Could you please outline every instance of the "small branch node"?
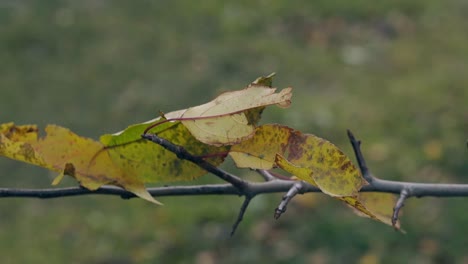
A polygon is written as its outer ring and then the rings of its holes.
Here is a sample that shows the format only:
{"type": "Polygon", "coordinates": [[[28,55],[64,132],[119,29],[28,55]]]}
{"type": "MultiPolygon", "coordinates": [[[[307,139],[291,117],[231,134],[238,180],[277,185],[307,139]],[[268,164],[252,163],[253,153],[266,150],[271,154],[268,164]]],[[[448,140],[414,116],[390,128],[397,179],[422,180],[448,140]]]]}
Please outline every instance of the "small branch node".
{"type": "Polygon", "coordinates": [[[253,199],[253,196],[246,196],[244,201],[241,207],[237,218],[235,222],[232,227],[232,229],[230,235],[232,237],[237,229],[237,228],[243,219],[243,217],[251,200],[253,199]]]}
{"type": "Polygon", "coordinates": [[[409,193],[408,189],[405,188],[401,191],[399,199],[397,201],[395,206],[393,210],[392,220],[392,224],[395,229],[399,218],[399,215],[400,211],[404,205],[405,200],[410,197],[410,193],[409,193]]]}
{"type": "Polygon", "coordinates": [[[293,184],[289,190],[282,198],[282,200],[279,205],[275,210],[274,215],[274,217],[276,220],[280,218],[281,215],[286,212],[288,204],[292,199],[294,197],[298,194],[303,194],[305,191],[305,187],[304,182],[300,181],[299,181],[294,184],[293,184]]]}

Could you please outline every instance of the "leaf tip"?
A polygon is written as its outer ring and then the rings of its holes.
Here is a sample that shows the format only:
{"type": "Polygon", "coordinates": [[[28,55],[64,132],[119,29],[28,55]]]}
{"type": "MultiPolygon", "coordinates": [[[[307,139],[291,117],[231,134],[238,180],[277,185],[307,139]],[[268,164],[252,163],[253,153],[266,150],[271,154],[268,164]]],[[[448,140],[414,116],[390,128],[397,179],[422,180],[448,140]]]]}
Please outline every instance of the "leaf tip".
{"type": "Polygon", "coordinates": [[[57,176],[54,179],[51,184],[52,186],[56,186],[57,185],[63,180],[65,174],[63,172],[61,173],[57,176]]]}
{"type": "Polygon", "coordinates": [[[124,188],[139,197],[154,204],[159,205],[164,205],[162,203],[154,199],[153,195],[152,197],[151,195],[144,186],[125,186],[124,188]]]}

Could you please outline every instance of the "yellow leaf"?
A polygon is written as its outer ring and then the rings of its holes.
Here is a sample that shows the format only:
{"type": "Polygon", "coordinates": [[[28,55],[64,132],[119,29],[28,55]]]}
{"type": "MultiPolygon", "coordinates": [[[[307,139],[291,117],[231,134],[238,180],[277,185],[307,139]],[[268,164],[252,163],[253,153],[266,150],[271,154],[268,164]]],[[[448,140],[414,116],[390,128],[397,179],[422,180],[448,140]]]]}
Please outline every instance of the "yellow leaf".
{"type": "MultiPolygon", "coordinates": [[[[397,201],[397,197],[393,194],[389,193],[371,192],[359,192],[358,197],[359,201],[380,221],[385,223],[389,225],[393,225],[392,224],[393,209],[397,201]]],[[[396,225],[396,228],[399,229],[400,225],[399,220],[396,225]]]]}
{"type": "Polygon", "coordinates": [[[364,182],[359,172],[349,159],[335,146],[328,141],[310,134],[304,134],[285,126],[277,125],[264,125],[257,128],[251,138],[231,147],[230,155],[234,160],[238,167],[243,167],[267,169],[272,168],[275,164],[279,166],[287,166],[296,176],[312,184],[317,185],[324,192],[332,196],[343,196],[356,195],[364,182]],[[296,175],[297,170],[301,171],[300,175],[296,175]],[[277,160],[277,154],[281,156],[277,160]],[[279,161],[281,165],[277,163],[279,161]]]}
{"type": "Polygon", "coordinates": [[[242,168],[263,169],[272,169],[275,163],[275,158],[277,153],[284,153],[289,143],[289,139],[291,135],[299,132],[287,127],[278,125],[264,125],[256,128],[252,137],[238,144],[232,146],[229,154],[233,159],[238,167],[242,168]]]}
{"type": "Polygon", "coordinates": [[[277,166],[286,171],[290,173],[300,179],[307,182],[312,185],[319,188],[323,191],[314,180],[311,169],[303,167],[296,166],[288,161],[283,157],[277,153],[275,162],[277,166]]]}
{"type": "Polygon", "coordinates": [[[47,165],[47,164],[34,150],[31,143],[37,141],[37,136],[38,130],[36,126],[32,125],[23,126],[19,127],[15,126],[14,123],[8,123],[0,125],[0,155],[13,159],[33,164],[51,169],[52,167],[47,165]],[[23,142],[18,140],[23,139],[23,142]]]}
{"type": "Polygon", "coordinates": [[[284,108],[290,106],[291,92],[291,88],[284,89],[278,93],[275,93],[276,89],[260,85],[251,85],[242,90],[227,92],[222,94],[210,102],[205,104],[187,109],[183,114],[181,121],[197,139],[206,144],[221,145],[235,144],[250,136],[255,128],[255,124],[258,120],[263,107],[270,105],[277,105],[284,108]],[[245,112],[257,108],[261,108],[255,111],[245,112]]]}
{"type": "Polygon", "coordinates": [[[305,134],[297,139],[290,140],[289,153],[287,153],[289,162],[299,167],[308,168],[313,179],[321,190],[327,194],[333,196],[351,196],[356,195],[365,182],[358,169],[354,166],[349,158],[337,147],[327,140],[309,134],[305,134]]]}
{"type": "Polygon", "coordinates": [[[299,178],[319,187],[323,192],[331,196],[356,196],[364,181],[359,172],[349,159],[334,145],[328,141],[310,134],[303,134],[288,127],[279,125],[264,125],[257,128],[253,137],[239,144],[232,146],[230,154],[239,167],[244,167],[268,169],[275,165],[279,166],[293,174],[299,178]]]}
{"type": "Polygon", "coordinates": [[[234,160],[237,166],[243,167],[267,169],[277,166],[299,178],[317,187],[324,193],[343,201],[364,215],[378,221],[391,225],[391,219],[379,208],[392,208],[393,204],[377,194],[359,193],[360,188],[366,183],[359,171],[342,151],[330,142],[310,134],[304,134],[285,126],[277,125],[264,125],[257,128],[251,138],[231,147],[230,155],[234,160]]]}
{"type": "Polygon", "coordinates": [[[53,183],[56,184],[61,180],[61,175],[66,174],[75,178],[82,186],[91,190],[95,190],[105,184],[113,184],[124,188],[134,193],[138,196],[149,201],[160,204],[148,194],[142,183],[135,176],[135,171],[125,171],[111,160],[109,154],[101,143],[87,138],[81,137],[62,127],[50,125],[45,128],[46,135],[43,137],[38,137],[39,131],[36,126],[16,126],[12,123],[0,125],[0,154],[10,158],[26,162],[52,170],[60,173],[59,177],[55,179],[53,183]]]}
{"type": "MultiPolygon", "coordinates": [[[[206,174],[206,171],[190,161],[179,159],[175,154],[152,142],[141,139],[141,134],[145,126],[141,124],[128,127],[126,130],[114,135],[105,135],[101,138],[101,142],[105,145],[105,149],[112,159],[115,164],[125,171],[133,172],[134,177],[140,181],[146,183],[166,181],[192,180],[206,174]]],[[[179,122],[165,123],[154,128],[160,131],[154,131],[158,136],[184,148],[193,155],[198,156],[211,156],[205,159],[216,166],[222,163],[229,147],[218,147],[201,143],[179,122]],[[169,126],[163,129],[161,128],[165,126],[169,126]]]]}

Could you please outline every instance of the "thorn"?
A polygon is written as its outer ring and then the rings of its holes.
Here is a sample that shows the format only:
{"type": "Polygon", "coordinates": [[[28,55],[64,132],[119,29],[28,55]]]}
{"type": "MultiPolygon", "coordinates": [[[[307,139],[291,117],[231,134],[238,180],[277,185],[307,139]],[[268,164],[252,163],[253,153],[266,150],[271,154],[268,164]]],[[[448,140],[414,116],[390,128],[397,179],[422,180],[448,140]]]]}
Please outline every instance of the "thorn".
{"type": "Polygon", "coordinates": [[[278,208],[276,208],[275,211],[274,216],[275,220],[278,220],[282,214],[286,212],[286,208],[283,209],[285,210],[282,210],[278,208]]]}
{"type": "Polygon", "coordinates": [[[282,201],[281,202],[275,210],[274,214],[274,218],[277,220],[284,212],[286,212],[288,204],[292,199],[294,197],[299,193],[304,193],[304,189],[305,187],[304,182],[300,181],[299,181],[292,185],[292,186],[286,194],[282,197],[282,201]]]}
{"type": "Polygon", "coordinates": [[[246,197],[242,205],[237,218],[235,222],[232,227],[232,229],[230,235],[232,237],[237,229],[237,228],[242,220],[243,220],[243,217],[250,202],[253,197],[246,196],[246,197]]]}

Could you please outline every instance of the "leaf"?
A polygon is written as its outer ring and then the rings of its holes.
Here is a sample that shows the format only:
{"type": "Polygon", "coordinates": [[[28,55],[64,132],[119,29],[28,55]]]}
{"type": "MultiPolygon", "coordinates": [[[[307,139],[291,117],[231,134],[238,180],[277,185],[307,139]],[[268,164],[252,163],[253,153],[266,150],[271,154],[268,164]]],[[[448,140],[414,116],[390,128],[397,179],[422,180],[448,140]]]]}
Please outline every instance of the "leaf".
{"type": "Polygon", "coordinates": [[[289,143],[290,135],[300,133],[288,127],[277,125],[264,125],[256,128],[252,137],[238,144],[232,146],[229,154],[233,159],[238,167],[242,168],[265,169],[271,169],[275,164],[276,153],[284,153],[289,143]]]}
{"type": "MultiPolygon", "coordinates": [[[[166,181],[191,180],[207,173],[192,162],[178,159],[176,155],[153,143],[136,137],[145,126],[141,125],[132,126],[128,129],[115,135],[105,135],[101,138],[102,143],[76,135],[66,128],[50,125],[45,128],[46,135],[39,138],[39,131],[36,126],[16,126],[12,123],[0,125],[0,155],[50,169],[60,173],[52,184],[57,184],[65,173],[77,179],[83,187],[94,190],[105,184],[110,184],[122,187],[140,197],[154,203],[159,203],[147,193],[143,183],[166,181]]],[[[186,148],[192,155],[203,155],[217,153],[224,153],[229,149],[225,147],[219,148],[201,143],[195,139],[181,123],[178,122],[174,124],[168,123],[155,128],[160,136],[186,148]]],[[[213,155],[206,160],[218,166],[224,160],[223,155],[213,155]]]]}
{"type": "Polygon", "coordinates": [[[50,125],[45,128],[46,135],[43,137],[39,137],[39,131],[35,125],[16,126],[12,123],[8,123],[0,125],[0,154],[7,157],[50,169],[60,173],[59,177],[64,174],[69,175],[77,179],[83,187],[94,190],[105,184],[111,184],[120,186],[134,193],[138,196],[154,203],[161,204],[149,195],[141,182],[135,180],[132,175],[121,170],[110,158],[107,152],[102,151],[103,145],[96,141],[76,135],[66,128],[50,125]]]}
{"type": "Polygon", "coordinates": [[[37,155],[31,147],[30,142],[37,141],[37,134],[38,130],[36,125],[27,125],[18,127],[13,124],[15,123],[7,123],[0,125],[0,155],[8,157],[17,160],[33,164],[44,167],[53,168],[46,163],[41,156],[37,155]]]}
{"type": "Polygon", "coordinates": [[[292,174],[300,179],[310,183],[311,184],[318,187],[321,191],[330,196],[337,197],[356,196],[363,184],[363,179],[361,178],[356,168],[346,171],[331,167],[329,170],[322,168],[312,161],[306,166],[298,166],[293,164],[277,153],[276,160],[276,164],[284,170],[292,174]]]}
{"type": "Polygon", "coordinates": [[[141,134],[150,126],[148,133],[152,133],[186,149],[190,154],[198,156],[207,156],[206,160],[216,166],[222,163],[230,146],[220,146],[229,141],[236,141],[251,134],[265,106],[272,104],[277,104],[284,107],[290,104],[291,88],[286,89],[279,93],[275,93],[275,89],[267,87],[271,82],[272,75],[265,77],[261,77],[242,91],[224,93],[211,102],[200,106],[169,113],[144,123],[133,125],[122,131],[112,135],[108,134],[101,136],[100,142],[78,136],[67,129],[56,126],[46,126],[46,137],[39,138],[37,126],[16,126],[12,123],[5,124],[0,127],[1,133],[0,155],[27,162],[59,172],[59,176],[53,181],[54,185],[59,183],[65,174],[75,177],[86,188],[94,190],[105,184],[118,185],[145,199],[156,202],[144,188],[144,183],[184,180],[192,180],[205,174],[204,170],[191,162],[179,159],[175,154],[154,143],[141,139],[141,134]],[[220,128],[204,132],[223,133],[228,141],[218,142],[217,135],[211,135],[207,138],[221,147],[201,143],[194,135],[199,137],[203,130],[214,125],[220,128]],[[170,120],[182,119],[184,123],[170,120]]]}
{"type": "Polygon", "coordinates": [[[260,77],[247,87],[245,89],[223,93],[213,100],[205,104],[187,109],[181,116],[181,121],[198,140],[204,143],[214,145],[228,145],[238,143],[248,137],[252,134],[263,110],[265,106],[272,105],[277,105],[284,108],[289,106],[291,102],[292,88],[286,88],[275,94],[276,88],[270,88],[273,74],[266,77],[260,77]]]}
{"type": "MultiPolygon", "coordinates": [[[[393,194],[389,193],[373,192],[360,192],[358,195],[358,199],[368,210],[372,212],[374,216],[378,218],[378,220],[383,222],[389,225],[392,225],[393,209],[397,201],[397,197],[393,194]]],[[[398,221],[396,225],[396,229],[400,229],[400,222],[398,221]]],[[[368,217],[368,215],[363,215],[364,217],[368,217]]]]}
{"type": "Polygon", "coordinates": [[[387,217],[372,204],[368,195],[359,193],[360,188],[366,183],[359,171],[342,151],[330,142],[310,134],[304,134],[285,126],[277,125],[264,125],[257,128],[253,136],[247,140],[231,147],[230,155],[234,160],[237,166],[258,169],[269,169],[277,166],[299,178],[317,187],[324,193],[343,201],[368,217],[391,225],[391,220],[387,217]]]}
{"type": "Polygon", "coordinates": [[[359,172],[348,158],[334,145],[328,141],[310,134],[303,134],[288,127],[279,125],[264,125],[257,128],[253,137],[239,144],[232,147],[230,154],[238,166],[244,167],[268,169],[273,167],[273,165],[278,165],[287,171],[292,172],[296,176],[317,186],[325,193],[331,196],[347,196],[356,195],[364,183],[364,181],[359,172]],[[283,158],[287,155],[287,159],[283,158]]]}
{"type": "MultiPolygon", "coordinates": [[[[123,131],[113,135],[103,135],[100,140],[105,145],[106,149],[113,161],[117,164],[125,171],[134,171],[136,178],[141,181],[147,183],[166,181],[194,180],[207,172],[192,162],[180,159],[175,154],[152,142],[141,139],[141,133],[148,124],[137,124],[129,127],[123,131]]],[[[175,144],[183,147],[191,154],[197,156],[213,156],[205,159],[216,166],[222,163],[229,147],[218,147],[201,143],[179,122],[168,122],[157,126],[149,132],[151,132],[175,144]]]]}

